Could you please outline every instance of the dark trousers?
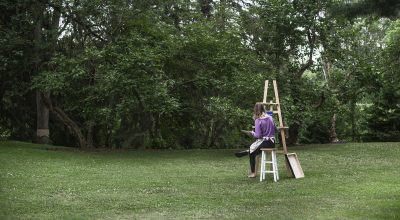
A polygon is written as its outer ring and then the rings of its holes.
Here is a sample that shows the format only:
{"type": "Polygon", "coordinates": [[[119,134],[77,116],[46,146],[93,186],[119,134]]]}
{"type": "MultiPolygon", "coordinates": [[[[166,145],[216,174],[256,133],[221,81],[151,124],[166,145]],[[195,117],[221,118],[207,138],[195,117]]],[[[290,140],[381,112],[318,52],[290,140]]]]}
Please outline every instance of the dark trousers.
{"type": "Polygon", "coordinates": [[[261,148],[273,148],[275,147],[275,143],[270,140],[264,140],[257,148],[256,150],[249,154],[250,161],[250,165],[251,171],[253,174],[255,171],[256,156],[260,154],[261,152],[261,148]]]}

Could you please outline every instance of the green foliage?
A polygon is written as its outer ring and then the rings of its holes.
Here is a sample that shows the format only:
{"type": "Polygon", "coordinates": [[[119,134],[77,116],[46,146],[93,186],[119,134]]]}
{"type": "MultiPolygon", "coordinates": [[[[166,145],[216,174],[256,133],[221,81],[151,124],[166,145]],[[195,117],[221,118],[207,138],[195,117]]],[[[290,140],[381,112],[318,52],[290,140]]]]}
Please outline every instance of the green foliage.
{"type": "Polygon", "coordinates": [[[175,142],[168,145],[181,145],[186,148],[201,147],[199,148],[216,146],[220,147],[237,145],[234,140],[220,139],[238,132],[238,127],[243,124],[245,112],[250,115],[251,106],[257,99],[252,95],[262,87],[263,77],[261,73],[262,69],[265,65],[258,61],[251,51],[242,46],[239,33],[234,30],[228,30],[224,32],[215,31],[215,23],[204,21],[201,25],[197,23],[190,24],[182,29],[182,36],[176,39],[178,47],[173,51],[172,55],[166,62],[165,71],[169,77],[173,79],[175,83],[171,93],[181,102],[181,107],[177,117],[169,118],[167,123],[161,125],[164,132],[168,134],[162,136],[175,136],[175,142]]]}
{"type": "MultiPolygon", "coordinates": [[[[0,37],[1,85],[0,126],[11,130],[10,138],[31,140],[36,126],[36,90],[49,91],[52,104],[57,107],[81,130],[84,139],[92,140],[95,147],[134,148],[209,148],[234,147],[245,144],[239,129],[250,129],[252,124],[251,111],[254,103],[261,100],[265,79],[277,79],[285,122],[290,128],[290,143],[325,143],[331,141],[332,117],[337,114],[336,132],[340,139],[365,140],[366,136],[374,140],[398,140],[398,119],[398,63],[399,51],[398,22],[368,17],[348,21],[334,13],[341,1],[281,0],[245,2],[239,4],[233,1],[110,1],[60,1],[32,2],[0,0],[1,10],[0,37]],[[53,21],[60,24],[54,28],[53,21]]],[[[77,141],[66,130],[69,125],[53,113],[50,118],[51,136],[55,143],[75,146],[77,141]]],[[[375,3],[390,5],[390,1],[375,3]]]]}
{"type": "Polygon", "coordinates": [[[325,65],[335,64],[328,69],[322,69],[327,80],[329,91],[334,97],[330,96],[336,104],[332,106],[334,111],[338,114],[338,134],[344,139],[360,140],[363,136],[368,136],[369,129],[366,124],[370,123],[366,116],[368,109],[373,101],[378,98],[374,95],[379,88],[379,82],[381,79],[379,60],[381,59],[381,51],[385,44],[382,39],[384,38],[385,30],[390,22],[385,19],[374,19],[367,18],[355,20],[352,24],[348,23],[340,30],[336,34],[333,38],[329,37],[326,38],[327,44],[324,45],[323,57],[325,65]]]}
{"type": "Polygon", "coordinates": [[[30,11],[30,4],[25,1],[17,1],[1,0],[0,3],[0,92],[0,127],[6,128],[6,135],[13,139],[32,140],[35,127],[35,97],[29,89],[32,73],[32,69],[28,67],[33,64],[31,34],[31,25],[30,21],[31,17],[31,13],[19,13],[20,11],[30,11]]]}
{"type": "Polygon", "coordinates": [[[11,131],[0,126],[0,141],[4,141],[8,139],[10,137],[11,133],[11,131]]]}
{"type": "Polygon", "coordinates": [[[84,123],[94,121],[96,126],[108,127],[110,133],[120,129],[121,123],[129,114],[133,115],[137,113],[148,114],[172,114],[179,106],[175,99],[168,94],[168,89],[173,85],[173,81],[166,79],[162,68],[163,62],[166,58],[168,46],[165,41],[152,42],[148,37],[132,31],[126,37],[122,37],[117,41],[102,48],[88,47],[80,54],[70,58],[60,54],[51,61],[52,70],[43,72],[35,78],[34,83],[35,87],[43,91],[51,91],[53,96],[58,100],[62,100],[59,105],[84,123]]]}
{"type": "Polygon", "coordinates": [[[381,64],[381,71],[379,83],[379,87],[376,94],[376,99],[374,99],[373,106],[369,109],[368,120],[371,122],[367,125],[371,128],[371,133],[368,134],[367,140],[380,140],[393,141],[400,140],[400,85],[399,87],[400,73],[399,69],[400,65],[400,62],[398,58],[400,54],[400,22],[396,21],[391,26],[387,32],[385,38],[387,47],[385,47],[382,53],[381,64]]]}
{"type": "MultiPolygon", "coordinates": [[[[337,14],[341,14],[346,16],[350,18],[354,18],[358,16],[365,16],[373,14],[374,15],[386,17],[398,17],[400,14],[400,3],[396,0],[378,0],[380,1],[372,0],[362,0],[360,1],[350,1],[351,3],[341,5],[334,8],[333,12],[337,14]]],[[[347,2],[349,1],[344,1],[347,2]]]]}

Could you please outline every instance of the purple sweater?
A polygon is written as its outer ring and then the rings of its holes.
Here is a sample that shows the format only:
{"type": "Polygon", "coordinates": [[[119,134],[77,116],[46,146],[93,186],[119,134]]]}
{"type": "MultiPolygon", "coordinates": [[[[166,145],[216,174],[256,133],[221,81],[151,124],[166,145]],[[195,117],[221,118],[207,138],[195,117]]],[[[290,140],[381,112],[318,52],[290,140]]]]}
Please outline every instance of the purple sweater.
{"type": "Polygon", "coordinates": [[[275,137],[275,125],[272,117],[268,115],[264,118],[259,118],[255,120],[255,131],[252,131],[252,134],[254,138],[260,139],[266,137],[275,137]]]}

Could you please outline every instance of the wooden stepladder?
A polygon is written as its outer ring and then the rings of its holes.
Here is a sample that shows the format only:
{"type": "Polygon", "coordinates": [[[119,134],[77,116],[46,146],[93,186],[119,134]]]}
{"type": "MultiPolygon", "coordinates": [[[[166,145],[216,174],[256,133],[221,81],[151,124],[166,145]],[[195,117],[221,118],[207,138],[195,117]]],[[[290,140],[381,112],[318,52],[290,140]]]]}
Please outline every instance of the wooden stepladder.
{"type": "Polygon", "coordinates": [[[271,99],[269,101],[267,100],[268,94],[269,80],[266,80],[265,83],[263,101],[258,103],[264,104],[267,108],[267,110],[269,106],[269,111],[273,111],[273,114],[277,114],[278,122],[278,128],[281,139],[282,146],[283,148],[283,152],[285,156],[285,160],[286,168],[290,177],[299,178],[305,177],[297,157],[296,153],[288,153],[286,142],[286,136],[285,132],[287,132],[288,127],[284,125],[282,117],[281,108],[278,91],[276,80],[273,80],[273,85],[275,100],[271,99]]]}

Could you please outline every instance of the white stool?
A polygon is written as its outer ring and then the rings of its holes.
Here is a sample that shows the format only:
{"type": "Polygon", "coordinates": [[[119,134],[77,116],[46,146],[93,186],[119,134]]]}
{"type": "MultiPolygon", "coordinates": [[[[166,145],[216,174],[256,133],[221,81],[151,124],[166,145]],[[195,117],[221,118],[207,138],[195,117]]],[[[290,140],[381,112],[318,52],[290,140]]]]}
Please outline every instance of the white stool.
{"type": "Polygon", "coordinates": [[[274,182],[276,182],[279,180],[279,176],[277,163],[276,150],[271,148],[262,148],[261,151],[262,152],[261,159],[260,179],[260,182],[264,180],[265,180],[265,174],[268,173],[272,173],[274,178],[274,182]],[[272,170],[266,170],[266,164],[271,164],[272,170]],[[271,154],[271,161],[268,161],[267,159],[267,155],[268,153],[271,154]]]}

